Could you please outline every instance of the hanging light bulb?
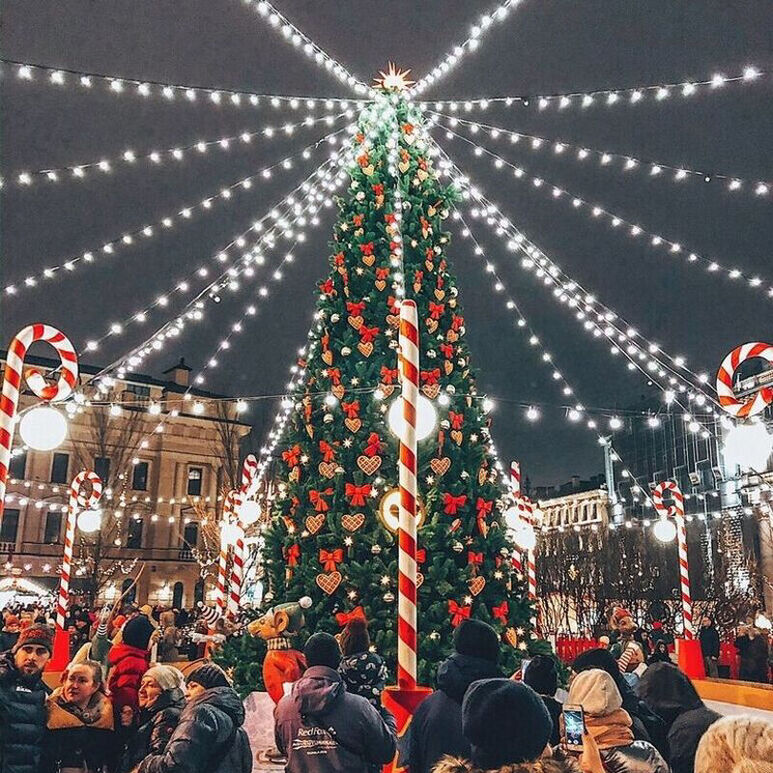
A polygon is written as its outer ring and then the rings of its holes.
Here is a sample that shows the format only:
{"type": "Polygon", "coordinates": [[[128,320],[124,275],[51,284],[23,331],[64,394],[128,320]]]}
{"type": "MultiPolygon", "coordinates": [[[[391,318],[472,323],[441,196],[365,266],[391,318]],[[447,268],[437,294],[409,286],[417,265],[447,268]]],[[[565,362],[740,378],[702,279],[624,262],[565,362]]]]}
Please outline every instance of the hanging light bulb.
{"type": "Polygon", "coordinates": [[[740,466],[742,470],[752,470],[763,473],[767,468],[767,464],[773,448],[773,437],[768,432],[764,422],[747,424],[737,424],[728,430],[725,436],[723,447],[723,453],[728,464],[740,466]]]}
{"type": "Polygon", "coordinates": [[[523,518],[519,509],[516,505],[506,510],[503,516],[506,525],[515,544],[522,550],[526,551],[533,550],[536,546],[537,537],[534,528],[528,521],[523,518]]]}
{"type": "MultiPolygon", "coordinates": [[[[418,396],[417,409],[416,433],[417,441],[425,440],[434,430],[437,419],[437,413],[431,401],[421,394],[418,396]]],[[[401,433],[403,424],[402,405],[402,398],[398,397],[391,405],[388,414],[388,421],[390,429],[394,435],[399,437],[401,433]]]]}
{"type": "Polygon", "coordinates": [[[676,536],[676,525],[670,520],[665,518],[661,518],[653,525],[653,534],[658,540],[664,543],[672,542],[676,536]]]}
{"type": "Polygon", "coordinates": [[[78,528],[85,533],[92,533],[98,531],[101,526],[102,514],[101,510],[84,510],[79,515],[77,521],[78,528]]]}
{"type": "Polygon", "coordinates": [[[49,451],[61,445],[67,436],[68,425],[65,416],[58,410],[48,405],[40,405],[25,413],[21,419],[19,426],[20,435],[25,444],[35,451],[49,451]]]}
{"type": "Polygon", "coordinates": [[[243,502],[239,509],[239,520],[246,526],[250,525],[258,521],[261,515],[261,509],[259,503],[254,500],[248,500],[243,502]]]}

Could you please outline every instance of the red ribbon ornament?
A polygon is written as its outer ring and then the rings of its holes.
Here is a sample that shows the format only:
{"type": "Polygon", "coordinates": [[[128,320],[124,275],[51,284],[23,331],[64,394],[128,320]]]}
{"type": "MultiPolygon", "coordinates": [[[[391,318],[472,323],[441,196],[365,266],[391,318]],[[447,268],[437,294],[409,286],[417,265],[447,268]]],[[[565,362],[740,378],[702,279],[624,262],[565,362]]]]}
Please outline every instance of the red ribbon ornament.
{"type": "Polygon", "coordinates": [[[451,617],[451,625],[455,628],[464,620],[470,618],[471,610],[471,606],[459,606],[455,600],[449,600],[448,605],[449,613],[451,617]]]}
{"type": "Polygon", "coordinates": [[[330,380],[333,385],[340,385],[340,370],[337,368],[328,368],[327,373],[330,380]]]}
{"type": "Polygon", "coordinates": [[[468,551],[468,564],[474,566],[479,566],[483,564],[484,557],[482,552],[468,551]]]}
{"type": "Polygon", "coordinates": [[[372,488],[370,484],[367,484],[360,486],[350,483],[346,483],[345,488],[345,496],[349,499],[351,506],[364,506],[366,503],[366,499],[370,494],[372,488]]]}
{"type": "Polygon", "coordinates": [[[380,374],[381,380],[383,384],[391,385],[398,377],[398,368],[391,369],[385,366],[382,366],[380,374]]]}
{"type": "Polygon", "coordinates": [[[453,411],[449,411],[449,419],[451,423],[451,428],[455,430],[459,430],[462,428],[464,421],[464,415],[461,413],[456,413],[453,411]]]}
{"type": "Polygon", "coordinates": [[[464,324],[464,317],[457,315],[452,316],[451,329],[457,332],[464,324]]]}
{"type": "Polygon", "coordinates": [[[319,443],[319,450],[321,454],[322,452],[324,462],[330,462],[334,460],[335,456],[335,450],[327,441],[321,440],[319,443]]]}
{"type": "Polygon", "coordinates": [[[348,622],[355,620],[366,620],[365,613],[362,606],[357,606],[349,612],[344,612],[336,613],[335,618],[340,627],[344,627],[348,622]]]}
{"type": "Polygon", "coordinates": [[[376,279],[382,281],[387,279],[389,275],[389,268],[376,268],[375,271],[376,279]]]}
{"type": "Polygon", "coordinates": [[[358,302],[347,302],[346,305],[348,313],[353,316],[360,316],[366,307],[366,304],[363,300],[358,302]]]}
{"type": "Polygon", "coordinates": [[[343,562],[343,551],[340,547],[332,551],[328,551],[323,549],[319,550],[319,560],[323,565],[323,571],[328,572],[333,572],[337,570],[337,564],[343,562]]]}
{"type": "Polygon", "coordinates": [[[360,404],[358,400],[356,400],[349,403],[343,402],[341,403],[342,411],[346,414],[347,418],[352,419],[357,418],[359,413],[360,408],[360,404]]]}
{"type": "Polygon", "coordinates": [[[499,619],[502,623],[506,625],[508,621],[509,611],[509,605],[507,601],[503,601],[500,605],[493,607],[491,611],[494,618],[499,619]]]}
{"type": "Polygon", "coordinates": [[[285,549],[284,553],[285,559],[287,562],[288,566],[292,567],[297,566],[300,557],[301,551],[300,545],[294,544],[285,549]]]}
{"type": "Polygon", "coordinates": [[[444,304],[440,303],[429,302],[429,307],[430,317],[435,320],[437,320],[441,317],[444,312],[445,306],[444,304]]]}
{"type": "Polygon", "coordinates": [[[383,196],[384,194],[384,188],[383,184],[378,183],[380,184],[375,184],[371,185],[373,193],[377,196],[383,196]]]}
{"type": "Polygon", "coordinates": [[[299,464],[301,452],[302,452],[300,445],[296,444],[294,446],[282,452],[282,458],[290,468],[294,467],[299,464]]]}
{"type": "Polygon", "coordinates": [[[377,456],[381,450],[381,443],[379,435],[373,431],[369,436],[366,442],[366,446],[364,450],[364,454],[370,457],[377,456]]]}
{"type": "Polygon", "coordinates": [[[358,331],[360,335],[362,343],[372,343],[375,338],[379,332],[379,327],[373,327],[369,328],[363,325],[358,331]]]}
{"type": "Polygon", "coordinates": [[[333,256],[334,262],[336,266],[341,266],[345,264],[345,257],[342,251],[333,256]]]}
{"type": "Polygon", "coordinates": [[[352,219],[353,219],[353,224],[357,227],[361,226],[363,222],[364,216],[363,214],[355,214],[352,219]]]}
{"type": "Polygon", "coordinates": [[[416,562],[419,564],[423,564],[426,560],[426,549],[416,549],[416,562]]]}
{"type": "Polygon", "coordinates": [[[476,502],[477,520],[477,525],[480,533],[485,535],[486,531],[486,516],[493,511],[493,500],[484,500],[483,498],[479,497],[476,502]]]}
{"type": "Polygon", "coordinates": [[[359,245],[362,256],[368,256],[373,255],[374,249],[374,242],[370,242],[359,245]]]}
{"type": "Polygon", "coordinates": [[[329,510],[329,505],[322,495],[329,495],[333,493],[333,488],[328,488],[323,491],[311,490],[309,492],[309,499],[317,512],[325,512],[329,510]]]}
{"type": "Polygon", "coordinates": [[[459,508],[466,506],[467,496],[465,495],[455,496],[449,493],[445,493],[443,500],[445,514],[450,515],[456,515],[459,508]]]}
{"type": "Polygon", "coordinates": [[[324,294],[329,295],[333,295],[335,292],[334,284],[332,279],[328,279],[319,285],[320,289],[324,294]]]}
{"type": "Polygon", "coordinates": [[[428,385],[432,385],[437,384],[441,374],[439,368],[428,371],[421,371],[420,378],[422,382],[428,385]]]}
{"type": "Polygon", "coordinates": [[[454,355],[454,345],[447,343],[442,343],[439,347],[445,359],[452,359],[454,355]]]}

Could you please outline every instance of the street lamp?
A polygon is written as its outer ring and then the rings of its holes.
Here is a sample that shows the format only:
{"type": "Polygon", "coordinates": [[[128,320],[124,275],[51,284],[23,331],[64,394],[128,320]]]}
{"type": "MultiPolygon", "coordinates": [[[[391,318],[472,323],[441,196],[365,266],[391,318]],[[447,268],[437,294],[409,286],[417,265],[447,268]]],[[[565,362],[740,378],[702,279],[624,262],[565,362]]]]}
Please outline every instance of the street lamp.
{"type": "Polygon", "coordinates": [[[62,444],[66,437],[68,427],[66,418],[60,411],[48,405],[39,405],[24,413],[19,424],[20,435],[25,444],[35,451],[50,451],[62,444]]]}

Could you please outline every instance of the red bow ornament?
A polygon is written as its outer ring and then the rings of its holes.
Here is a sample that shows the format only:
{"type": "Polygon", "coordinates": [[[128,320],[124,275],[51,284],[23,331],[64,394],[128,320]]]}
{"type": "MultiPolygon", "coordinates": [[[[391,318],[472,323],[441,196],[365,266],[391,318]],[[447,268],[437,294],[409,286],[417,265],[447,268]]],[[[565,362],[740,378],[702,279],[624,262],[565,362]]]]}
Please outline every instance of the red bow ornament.
{"type": "Polygon", "coordinates": [[[453,411],[449,411],[449,419],[451,423],[451,428],[455,430],[459,430],[462,428],[464,421],[464,415],[461,413],[456,413],[453,411]]]}
{"type": "Polygon", "coordinates": [[[369,163],[369,156],[367,152],[363,152],[360,156],[357,157],[357,161],[360,166],[363,167],[367,166],[369,163]]]}
{"type": "Polygon", "coordinates": [[[431,263],[434,259],[435,255],[434,251],[432,247],[427,247],[425,251],[425,260],[431,263]]]}
{"type": "Polygon", "coordinates": [[[377,456],[381,450],[381,443],[379,435],[373,431],[369,436],[366,442],[366,446],[363,453],[369,457],[377,456]]]}
{"type": "Polygon", "coordinates": [[[357,606],[349,612],[340,612],[335,615],[336,620],[340,627],[344,627],[348,622],[355,620],[366,620],[365,613],[362,606],[357,606]]]}
{"type": "Polygon", "coordinates": [[[337,368],[327,368],[327,374],[330,380],[333,385],[339,385],[341,381],[340,378],[340,370],[337,368]]]}
{"type": "Polygon", "coordinates": [[[336,266],[343,266],[345,263],[345,257],[342,251],[333,256],[334,262],[336,266]]]}
{"type": "Polygon", "coordinates": [[[352,419],[357,418],[360,410],[360,402],[356,400],[349,403],[343,402],[341,403],[342,411],[346,414],[347,418],[352,419]]]}
{"type": "Polygon", "coordinates": [[[396,218],[394,213],[387,213],[384,215],[384,219],[387,224],[391,224],[395,222],[396,218]]]}
{"type": "Polygon", "coordinates": [[[429,371],[421,371],[420,376],[422,383],[429,385],[433,385],[437,383],[440,377],[440,370],[441,369],[437,368],[429,371]]]}
{"type": "Polygon", "coordinates": [[[429,307],[430,317],[435,320],[439,320],[443,313],[445,308],[444,304],[440,303],[429,302],[429,307]]]}
{"type": "Polygon", "coordinates": [[[509,611],[509,605],[507,601],[503,601],[500,605],[493,607],[491,611],[494,618],[499,619],[502,623],[506,625],[508,621],[509,611]]]}
{"type": "Polygon", "coordinates": [[[471,606],[459,606],[455,600],[449,600],[448,605],[449,613],[451,617],[451,625],[455,628],[464,620],[470,618],[471,610],[471,606]]]}
{"type": "Polygon", "coordinates": [[[330,551],[322,549],[319,552],[319,560],[323,565],[323,571],[328,572],[333,572],[337,570],[337,564],[342,562],[343,558],[343,551],[340,547],[334,550],[330,551]]]}
{"type": "Polygon", "coordinates": [[[383,184],[378,183],[380,184],[375,184],[371,185],[373,193],[377,196],[383,196],[384,194],[384,188],[383,184]]]}
{"type": "Polygon", "coordinates": [[[483,498],[479,497],[476,502],[477,520],[477,525],[480,533],[485,536],[487,532],[486,516],[492,512],[493,504],[493,500],[484,500],[483,498]]]}
{"type": "Polygon", "coordinates": [[[325,512],[329,510],[329,505],[322,495],[328,495],[333,493],[333,488],[329,488],[323,491],[311,490],[309,492],[309,498],[311,503],[317,512],[325,512]]]}
{"type": "Polygon", "coordinates": [[[301,552],[300,545],[294,544],[284,549],[284,556],[288,566],[292,567],[297,566],[300,556],[301,552]]]}
{"type": "Polygon", "coordinates": [[[474,567],[481,566],[483,563],[484,557],[482,552],[468,551],[468,564],[474,567]]]}
{"type": "Polygon", "coordinates": [[[443,500],[445,514],[450,515],[456,515],[458,510],[466,505],[467,497],[464,495],[455,496],[449,493],[445,493],[443,500]]]}
{"type": "Polygon", "coordinates": [[[396,368],[392,369],[382,366],[380,374],[382,383],[390,385],[398,378],[398,369],[396,368]]]}
{"type": "Polygon", "coordinates": [[[355,214],[353,217],[353,224],[357,227],[361,226],[363,222],[364,216],[363,214],[355,214]]]}
{"type": "Polygon", "coordinates": [[[327,441],[321,440],[319,443],[319,450],[321,454],[322,452],[324,462],[330,462],[334,460],[335,456],[335,450],[327,441]]]}
{"type": "Polygon", "coordinates": [[[454,355],[454,348],[452,344],[442,343],[439,347],[445,359],[452,359],[454,355]]]}
{"type": "Polygon", "coordinates": [[[426,549],[416,549],[416,560],[417,564],[423,564],[426,560],[426,549]]]}
{"type": "Polygon", "coordinates": [[[366,499],[370,494],[372,488],[370,484],[367,484],[360,486],[350,483],[346,483],[345,488],[345,496],[349,499],[351,506],[364,506],[366,503],[366,499]]]}
{"type": "Polygon", "coordinates": [[[366,307],[366,304],[363,300],[358,302],[347,302],[346,304],[347,310],[351,316],[360,316],[366,307]]]}
{"type": "Polygon", "coordinates": [[[388,278],[389,274],[389,268],[376,268],[375,271],[376,279],[384,281],[388,278]]]}
{"type": "Polygon", "coordinates": [[[389,296],[388,299],[387,304],[389,308],[391,314],[395,315],[399,315],[400,311],[399,301],[392,296],[389,296]]]}
{"type": "Polygon", "coordinates": [[[374,249],[374,242],[370,242],[359,245],[362,256],[368,256],[373,255],[374,249]]]}
{"type": "Polygon", "coordinates": [[[464,325],[464,317],[457,315],[452,316],[451,329],[458,332],[460,328],[464,325]]]}
{"type": "Polygon", "coordinates": [[[360,335],[362,343],[372,343],[375,338],[379,332],[379,327],[373,327],[369,328],[363,325],[358,331],[360,335]]]}
{"type": "Polygon", "coordinates": [[[420,270],[416,270],[414,276],[414,281],[413,279],[414,284],[421,284],[423,280],[424,276],[424,272],[420,270]]]}
{"type": "Polygon", "coordinates": [[[335,293],[334,283],[333,283],[332,279],[328,279],[319,285],[320,289],[324,294],[329,295],[334,295],[335,293]]]}
{"type": "Polygon", "coordinates": [[[294,467],[299,464],[301,451],[302,451],[300,445],[296,444],[294,446],[282,452],[282,458],[290,468],[294,467]]]}

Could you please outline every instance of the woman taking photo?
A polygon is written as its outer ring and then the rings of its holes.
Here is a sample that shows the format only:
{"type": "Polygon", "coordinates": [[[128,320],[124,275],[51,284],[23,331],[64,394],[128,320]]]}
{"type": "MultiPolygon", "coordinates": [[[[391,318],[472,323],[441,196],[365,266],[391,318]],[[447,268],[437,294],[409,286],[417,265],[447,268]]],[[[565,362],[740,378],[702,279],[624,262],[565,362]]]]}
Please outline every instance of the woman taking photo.
{"type": "Polygon", "coordinates": [[[138,695],[140,714],[136,731],[131,734],[125,749],[120,769],[123,773],[127,773],[137,766],[147,755],[162,755],[178,723],[185,701],[184,688],[184,676],[178,669],[167,665],[158,665],[148,670],[142,677],[138,695]]]}
{"type": "Polygon", "coordinates": [[[112,706],[104,691],[101,666],[95,661],[88,660],[77,664],[70,664],[64,674],[62,686],[56,689],[47,701],[47,731],[44,739],[41,766],[41,773],[100,773],[108,767],[115,753],[111,741],[113,730],[113,719],[112,706]]]}

